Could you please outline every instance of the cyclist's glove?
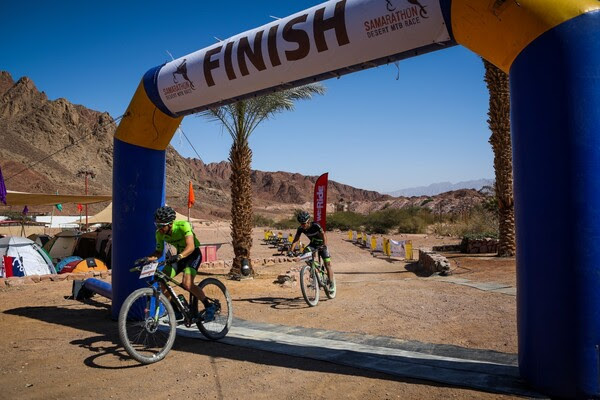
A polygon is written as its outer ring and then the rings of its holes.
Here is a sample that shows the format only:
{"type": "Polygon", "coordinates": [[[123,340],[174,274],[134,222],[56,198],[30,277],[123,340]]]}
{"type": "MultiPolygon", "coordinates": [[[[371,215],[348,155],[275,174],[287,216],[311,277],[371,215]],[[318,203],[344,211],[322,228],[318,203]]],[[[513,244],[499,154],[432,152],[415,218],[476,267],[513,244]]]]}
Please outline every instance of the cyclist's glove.
{"type": "Polygon", "coordinates": [[[134,261],[134,265],[138,266],[139,265],[144,265],[149,263],[149,261],[148,257],[142,257],[144,258],[140,258],[134,261]]]}
{"type": "Polygon", "coordinates": [[[181,254],[178,254],[171,256],[166,260],[168,264],[173,264],[179,262],[182,258],[181,254]]]}

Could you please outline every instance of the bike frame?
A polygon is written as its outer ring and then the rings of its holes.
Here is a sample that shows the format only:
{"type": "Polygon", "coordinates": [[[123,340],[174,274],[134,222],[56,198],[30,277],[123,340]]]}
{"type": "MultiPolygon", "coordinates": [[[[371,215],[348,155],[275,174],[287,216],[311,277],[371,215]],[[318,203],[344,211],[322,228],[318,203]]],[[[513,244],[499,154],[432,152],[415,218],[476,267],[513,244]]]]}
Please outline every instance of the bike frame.
{"type": "MultiPolygon", "coordinates": [[[[155,306],[159,304],[158,298],[162,292],[160,288],[161,283],[166,287],[166,291],[170,294],[172,302],[176,305],[178,310],[184,315],[186,326],[191,324],[193,319],[189,312],[186,312],[185,307],[175,292],[172,286],[168,284],[169,282],[189,293],[189,304],[192,306],[194,295],[182,286],[182,283],[164,274],[158,267],[152,279],[146,282],[148,286],[152,288],[155,301],[155,306]]],[[[160,307],[156,307],[154,318],[157,322],[160,312],[160,307]]],[[[160,267],[167,264],[163,262],[158,264],[160,267]]],[[[136,270],[140,270],[140,266],[132,269],[132,271],[136,270]]]]}
{"type": "Polygon", "coordinates": [[[317,250],[311,252],[313,256],[309,259],[304,261],[311,267],[311,274],[314,270],[318,282],[320,288],[325,288],[325,283],[324,279],[327,273],[326,269],[322,261],[321,256],[317,250]],[[318,257],[314,256],[318,253],[318,257]]]}

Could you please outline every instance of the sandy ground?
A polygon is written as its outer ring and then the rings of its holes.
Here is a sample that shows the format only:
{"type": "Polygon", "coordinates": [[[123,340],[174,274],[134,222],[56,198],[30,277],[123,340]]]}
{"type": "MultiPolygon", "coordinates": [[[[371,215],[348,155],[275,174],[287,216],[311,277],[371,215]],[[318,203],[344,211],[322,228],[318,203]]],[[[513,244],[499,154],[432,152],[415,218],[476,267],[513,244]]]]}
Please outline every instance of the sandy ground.
{"type": "MultiPolygon", "coordinates": [[[[72,281],[41,283],[0,289],[0,398],[86,399],[131,398],[164,399],[202,398],[215,399],[343,399],[511,398],[497,394],[396,377],[330,363],[179,337],[165,360],[151,366],[141,366],[129,358],[120,344],[115,323],[110,317],[110,300],[97,296],[85,304],[69,299],[72,281]]],[[[298,264],[285,263],[263,268],[256,279],[240,282],[223,279],[232,295],[235,316],[254,321],[384,336],[511,353],[517,352],[515,296],[489,292],[419,276],[414,271],[414,264],[372,256],[368,251],[349,242],[344,232],[329,233],[329,244],[338,285],[338,296],[333,300],[323,299],[313,308],[307,306],[297,285],[286,287],[273,283],[276,276],[298,264]]],[[[492,257],[470,257],[456,254],[450,256],[454,275],[475,282],[494,282],[515,286],[515,259],[499,259],[492,257]]],[[[195,226],[200,238],[205,243],[230,242],[227,225],[212,223],[195,226]]],[[[457,243],[456,239],[417,235],[395,235],[395,239],[412,239],[415,247],[457,243]]],[[[263,229],[255,229],[253,257],[266,257],[277,252],[262,243],[263,229]]],[[[232,258],[231,245],[222,245],[218,254],[221,259],[232,258]]]]}

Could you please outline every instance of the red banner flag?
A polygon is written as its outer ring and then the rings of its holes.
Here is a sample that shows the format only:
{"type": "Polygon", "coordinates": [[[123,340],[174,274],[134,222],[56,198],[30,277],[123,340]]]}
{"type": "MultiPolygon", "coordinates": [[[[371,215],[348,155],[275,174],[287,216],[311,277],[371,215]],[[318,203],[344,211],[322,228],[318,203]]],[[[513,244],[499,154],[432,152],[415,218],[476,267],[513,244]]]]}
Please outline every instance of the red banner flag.
{"type": "Polygon", "coordinates": [[[325,173],[318,178],[315,185],[314,194],[314,221],[318,223],[326,231],[326,215],[327,195],[328,177],[328,173],[325,173]]]}
{"type": "Polygon", "coordinates": [[[80,204],[77,204],[77,208],[79,212],[82,212],[83,208],[84,207],[80,204]]]}
{"type": "Polygon", "coordinates": [[[195,197],[192,183],[190,180],[189,185],[188,204],[188,208],[190,208],[194,205],[195,201],[195,197]]]}

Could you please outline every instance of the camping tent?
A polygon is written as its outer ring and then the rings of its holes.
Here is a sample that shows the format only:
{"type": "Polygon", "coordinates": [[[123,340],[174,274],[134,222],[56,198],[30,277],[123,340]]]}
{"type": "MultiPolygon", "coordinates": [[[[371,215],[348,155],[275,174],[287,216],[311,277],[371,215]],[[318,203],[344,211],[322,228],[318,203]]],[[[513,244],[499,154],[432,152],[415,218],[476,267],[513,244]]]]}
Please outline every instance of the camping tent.
{"type": "Polygon", "coordinates": [[[52,262],[40,246],[31,240],[26,238],[15,236],[9,236],[4,238],[0,239],[0,276],[4,277],[55,274],[56,272],[52,262]]]}
{"type": "Polygon", "coordinates": [[[86,258],[86,259],[69,263],[64,267],[62,269],[60,273],[71,273],[92,272],[97,271],[99,272],[104,271],[108,271],[107,267],[101,260],[94,258],[86,258]]]}
{"type": "Polygon", "coordinates": [[[44,248],[58,267],[57,272],[66,264],[62,262],[65,258],[69,258],[73,261],[72,256],[76,256],[80,259],[93,258],[99,258],[106,264],[110,266],[111,246],[111,235],[112,231],[108,228],[95,231],[82,233],[78,231],[68,230],[60,232],[44,246],[44,248]]]}
{"type": "Polygon", "coordinates": [[[68,256],[72,256],[78,241],[79,237],[81,234],[80,232],[71,230],[67,230],[57,233],[54,238],[47,243],[44,248],[48,253],[51,259],[55,262],[68,256]]]}
{"type": "Polygon", "coordinates": [[[28,236],[29,239],[33,241],[41,247],[43,247],[46,243],[50,241],[51,237],[49,235],[45,234],[32,234],[28,236]]]}

